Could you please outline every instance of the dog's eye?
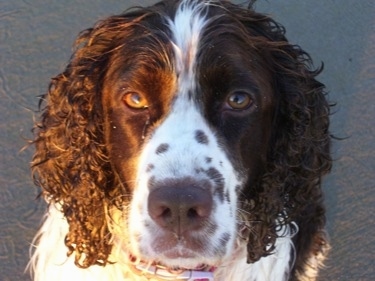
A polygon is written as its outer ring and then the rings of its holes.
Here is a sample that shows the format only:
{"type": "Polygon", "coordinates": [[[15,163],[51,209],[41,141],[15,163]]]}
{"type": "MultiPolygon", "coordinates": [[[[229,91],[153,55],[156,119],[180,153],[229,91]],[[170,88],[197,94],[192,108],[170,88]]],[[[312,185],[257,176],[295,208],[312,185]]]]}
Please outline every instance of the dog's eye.
{"type": "Polygon", "coordinates": [[[144,96],[136,92],[129,92],[131,93],[127,93],[123,96],[123,100],[125,104],[129,107],[133,109],[144,109],[148,107],[147,100],[144,96]]]}
{"type": "Polygon", "coordinates": [[[227,103],[227,104],[231,109],[236,110],[244,110],[248,108],[253,102],[253,101],[250,95],[247,93],[243,91],[237,91],[232,93],[228,96],[227,103]]]}

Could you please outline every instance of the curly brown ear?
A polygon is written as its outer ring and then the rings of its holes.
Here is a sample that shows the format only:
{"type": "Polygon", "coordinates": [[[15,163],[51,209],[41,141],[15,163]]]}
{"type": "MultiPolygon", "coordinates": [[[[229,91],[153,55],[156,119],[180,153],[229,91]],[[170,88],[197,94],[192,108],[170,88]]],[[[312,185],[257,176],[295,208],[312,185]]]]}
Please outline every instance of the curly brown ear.
{"type": "Polygon", "coordinates": [[[263,55],[273,76],[273,86],[276,103],[271,140],[269,146],[267,166],[264,176],[259,180],[258,186],[251,188],[245,198],[250,202],[253,219],[257,224],[249,238],[248,251],[248,261],[253,262],[272,252],[277,235],[277,226],[293,221],[297,224],[299,231],[294,237],[298,241],[297,256],[301,255],[301,260],[305,260],[307,253],[315,247],[313,240],[322,232],[325,223],[324,208],[322,204],[321,179],[331,168],[329,121],[330,106],[327,101],[323,85],[315,79],[322,69],[312,70],[312,62],[310,56],[298,46],[290,44],[285,37],[285,29],[269,17],[249,11],[235,14],[248,29],[248,33],[254,38],[254,45],[263,55]],[[258,245],[260,239],[263,245],[258,245]]]}
{"type": "Polygon", "coordinates": [[[41,119],[34,127],[36,151],[32,163],[32,169],[35,183],[42,188],[42,194],[50,204],[57,204],[67,219],[69,226],[69,232],[66,237],[65,242],[69,250],[68,255],[75,254],[75,261],[78,266],[85,267],[95,264],[105,264],[111,251],[111,239],[105,217],[105,211],[106,205],[114,204],[110,199],[118,196],[119,191],[110,167],[104,142],[103,129],[103,120],[101,104],[101,90],[104,73],[108,63],[109,54],[116,44],[115,36],[119,34],[126,34],[126,25],[130,21],[125,18],[118,17],[101,22],[95,27],[82,32],[76,42],[77,49],[65,71],[51,80],[48,93],[42,97],[40,103],[46,105],[42,110],[41,119]],[[125,29],[122,33],[117,30],[112,26],[125,29]]]}
{"type": "Polygon", "coordinates": [[[304,268],[312,254],[316,256],[326,252],[328,246],[324,230],[325,220],[325,210],[323,203],[321,184],[322,177],[330,171],[332,163],[330,152],[330,146],[331,138],[328,130],[329,122],[330,106],[327,102],[323,84],[314,79],[323,69],[310,70],[312,62],[308,54],[301,50],[298,46],[286,45],[278,53],[280,64],[276,71],[276,86],[279,105],[274,124],[273,139],[269,156],[271,165],[269,166],[270,176],[277,187],[287,221],[294,221],[298,227],[298,233],[293,237],[297,259],[295,263],[295,272],[305,272],[304,268]]]}

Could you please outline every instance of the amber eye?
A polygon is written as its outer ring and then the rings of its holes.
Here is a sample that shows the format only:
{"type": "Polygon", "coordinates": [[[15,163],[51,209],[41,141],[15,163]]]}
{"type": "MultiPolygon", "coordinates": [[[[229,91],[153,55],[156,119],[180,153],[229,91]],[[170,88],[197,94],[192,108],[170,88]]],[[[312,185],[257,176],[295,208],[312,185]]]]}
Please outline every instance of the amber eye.
{"type": "Polygon", "coordinates": [[[233,93],[228,96],[227,103],[231,109],[238,110],[243,110],[248,108],[253,102],[252,98],[251,97],[248,93],[242,91],[238,91],[233,93]]]}
{"type": "Polygon", "coordinates": [[[123,96],[123,100],[126,105],[131,108],[136,109],[143,109],[148,107],[147,101],[145,97],[142,95],[136,92],[129,92],[131,93],[127,93],[123,96]]]}

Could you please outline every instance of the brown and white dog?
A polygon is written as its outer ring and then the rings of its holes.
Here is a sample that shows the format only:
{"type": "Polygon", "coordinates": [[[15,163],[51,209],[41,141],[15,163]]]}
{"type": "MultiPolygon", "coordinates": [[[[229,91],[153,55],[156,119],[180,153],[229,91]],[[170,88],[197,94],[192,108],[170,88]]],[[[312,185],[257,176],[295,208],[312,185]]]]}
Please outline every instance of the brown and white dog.
{"type": "Polygon", "coordinates": [[[325,217],[322,202],[321,179],[331,168],[329,124],[329,105],[326,100],[323,85],[314,78],[321,70],[312,70],[309,54],[286,40],[283,27],[267,16],[222,0],[165,0],[151,7],[132,9],[125,13],[107,18],[81,33],[76,44],[76,49],[65,71],[52,80],[48,93],[42,97],[42,115],[34,129],[36,150],[32,165],[35,181],[49,205],[44,222],[36,238],[30,266],[36,281],[160,280],[271,281],[296,280],[314,280],[329,247],[324,232],[325,217]]]}

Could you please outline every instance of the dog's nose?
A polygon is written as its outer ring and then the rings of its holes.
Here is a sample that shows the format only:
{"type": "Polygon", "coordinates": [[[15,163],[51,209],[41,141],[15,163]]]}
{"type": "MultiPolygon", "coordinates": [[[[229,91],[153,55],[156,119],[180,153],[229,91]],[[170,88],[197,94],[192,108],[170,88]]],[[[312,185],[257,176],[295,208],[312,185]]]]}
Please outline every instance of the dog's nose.
{"type": "Polygon", "coordinates": [[[166,186],[153,189],[150,193],[148,199],[148,212],[152,219],[161,227],[180,235],[187,231],[197,230],[206,225],[212,210],[213,203],[211,193],[207,190],[203,188],[195,186],[166,186]]]}

